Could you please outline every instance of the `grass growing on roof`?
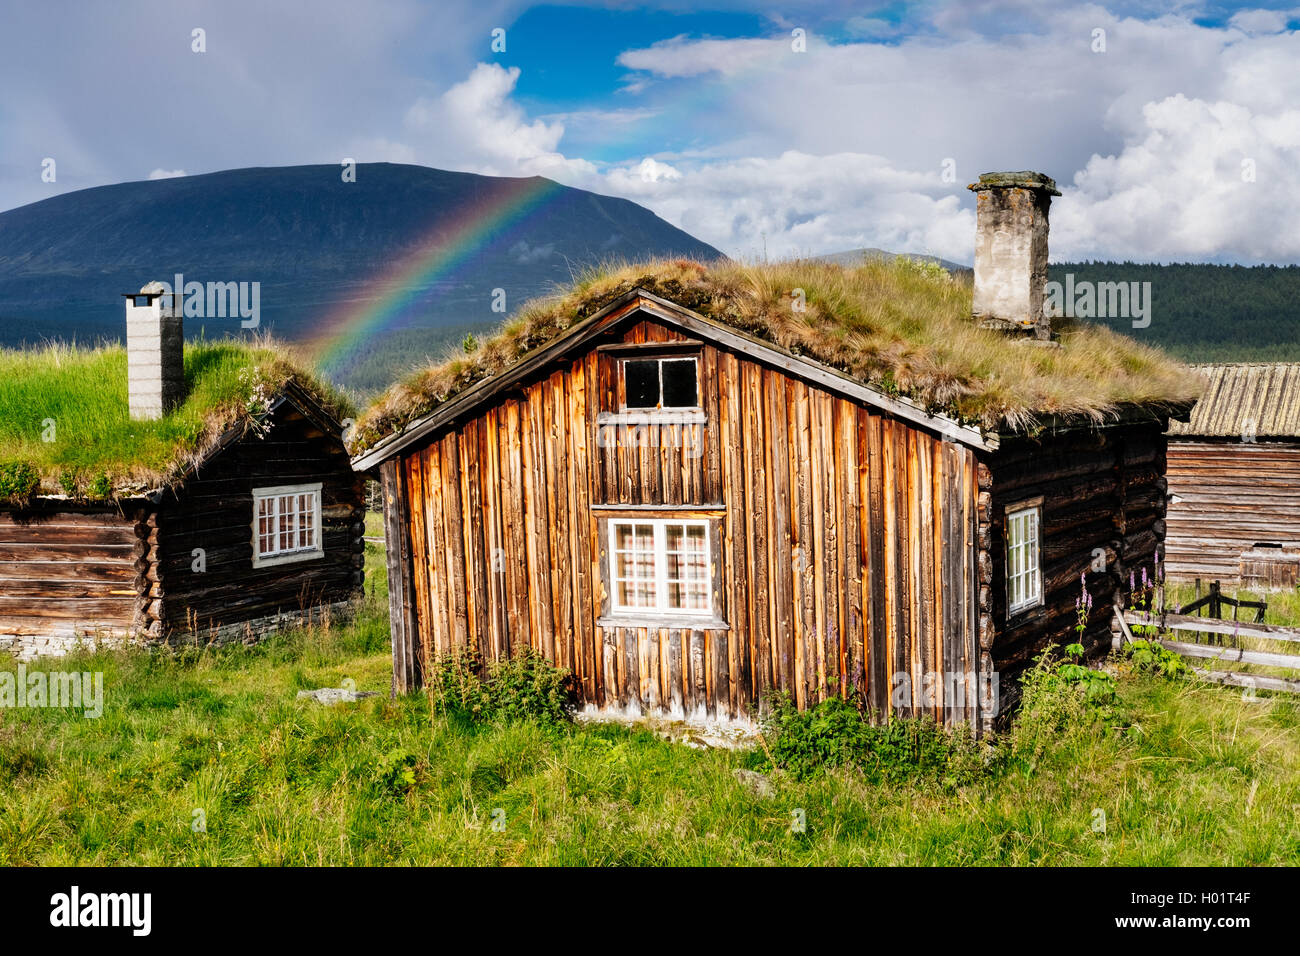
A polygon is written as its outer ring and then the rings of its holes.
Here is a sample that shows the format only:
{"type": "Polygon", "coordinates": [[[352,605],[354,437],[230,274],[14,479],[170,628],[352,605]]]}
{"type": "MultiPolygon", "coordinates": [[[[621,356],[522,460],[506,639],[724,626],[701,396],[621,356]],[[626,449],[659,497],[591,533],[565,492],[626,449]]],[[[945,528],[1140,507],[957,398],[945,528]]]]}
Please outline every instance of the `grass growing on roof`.
{"type": "Polygon", "coordinates": [[[722,262],[707,266],[688,260],[606,265],[587,270],[569,290],[525,304],[500,332],[469,351],[452,354],[389,389],[358,422],[357,439],[365,448],[482,380],[504,372],[623,293],[639,286],[696,312],[786,350],[836,368],[868,384],[911,397],[926,407],[987,428],[1027,429],[1045,415],[1081,415],[1100,420],[1129,404],[1168,404],[1190,400],[1198,394],[1197,381],[1186,369],[1159,351],[1092,324],[1057,320],[1061,349],[1012,343],[1001,333],[978,328],[971,320],[971,287],[935,266],[901,258],[893,261],[866,260],[856,268],[805,260],[765,264],[722,262]],[[807,308],[795,310],[795,289],[803,290],[807,308]]]}
{"type": "Polygon", "coordinates": [[[158,421],[132,421],[127,404],[127,359],[125,349],[117,344],[90,349],[55,343],[38,349],[0,351],[0,463],[29,463],[41,478],[40,491],[98,498],[124,488],[151,486],[167,479],[231,425],[252,419],[278,387],[292,378],[340,418],[351,410],[344,398],[289,358],[285,348],[267,338],[248,343],[232,341],[194,342],[185,344],[186,397],[182,405],[158,421]]]}

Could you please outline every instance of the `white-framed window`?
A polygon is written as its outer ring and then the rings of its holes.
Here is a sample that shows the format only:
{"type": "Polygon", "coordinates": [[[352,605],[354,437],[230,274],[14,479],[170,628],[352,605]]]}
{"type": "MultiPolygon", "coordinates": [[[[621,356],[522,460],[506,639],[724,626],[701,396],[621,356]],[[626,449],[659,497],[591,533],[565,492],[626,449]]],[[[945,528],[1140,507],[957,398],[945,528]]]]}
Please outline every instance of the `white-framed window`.
{"type": "Polygon", "coordinates": [[[626,410],[638,411],[676,409],[694,409],[700,407],[699,380],[699,362],[696,356],[629,357],[621,360],[626,410]]]}
{"type": "Polygon", "coordinates": [[[257,488],[253,489],[253,566],[260,567],[321,557],[323,553],[321,522],[321,482],[307,484],[257,488]]]}
{"type": "Polygon", "coordinates": [[[705,616],[712,614],[712,551],[709,521],[694,519],[630,519],[609,521],[609,554],[611,611],[618,613],[705,616]]]}
{"type": "Polygon", "coordinates": [[[1008,509],[1006,515],[1006,566],[1007,612],[1009,616],[1043,603],[1040,553],[1041,503],[1035,503],[1008,509]]]}

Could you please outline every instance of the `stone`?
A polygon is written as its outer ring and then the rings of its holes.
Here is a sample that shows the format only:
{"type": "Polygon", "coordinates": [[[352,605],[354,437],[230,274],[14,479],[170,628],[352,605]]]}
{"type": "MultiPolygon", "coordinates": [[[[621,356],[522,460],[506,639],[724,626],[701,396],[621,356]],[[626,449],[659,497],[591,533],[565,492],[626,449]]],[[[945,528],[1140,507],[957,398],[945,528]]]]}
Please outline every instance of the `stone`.
{"type": "Polygon", "coordinates": [[[296,699],[309,699],[327,706],[343,703],[355,702],[361,699],[378,696],[377,692],[359,692],[349,688],[320,688],[313,690],[303,690],[298,692],[296,699]]]}

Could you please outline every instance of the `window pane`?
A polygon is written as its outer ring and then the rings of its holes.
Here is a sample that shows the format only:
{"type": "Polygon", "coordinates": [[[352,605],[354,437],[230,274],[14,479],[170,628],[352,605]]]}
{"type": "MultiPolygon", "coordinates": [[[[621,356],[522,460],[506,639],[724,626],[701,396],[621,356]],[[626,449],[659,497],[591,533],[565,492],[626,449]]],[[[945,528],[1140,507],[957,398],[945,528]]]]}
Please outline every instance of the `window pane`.
{"type": "Polygon", "coordinates": [[[697,362],[693,359],[663,360],[662,366],[663,396],[662,403],[664,407],[688,408],[697,406],[699,402],[697,375],[697,362]]]}
{"type": "Polygon", "coordinates": [[[659,368],[659,360],[632,360],[624,363],[627,408],[658,408],[660,397],[659,368]]]}
{"type": "Polygon", "coordinates": [[[299,495],[300,510],[298,544],[299,548],[309,549],[314,547],[314,531],[315,493],[299,495]]]}
{"type": "Polygon", "coordinates": [[[280,530],[278,550],[285,551],[292,549],[294,545],[294,513],[292,496],[281,496],[278,500],[278,508],[280,515],[280,530]]]}

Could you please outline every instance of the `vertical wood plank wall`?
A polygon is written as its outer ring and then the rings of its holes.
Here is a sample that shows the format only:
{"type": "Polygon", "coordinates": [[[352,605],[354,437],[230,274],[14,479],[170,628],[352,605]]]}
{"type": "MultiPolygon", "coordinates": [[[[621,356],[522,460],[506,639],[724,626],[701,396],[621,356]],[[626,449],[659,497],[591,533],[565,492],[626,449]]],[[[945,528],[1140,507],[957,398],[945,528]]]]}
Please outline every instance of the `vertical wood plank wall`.
{"type": "MultiPolygon", "coordinates": [[[[658,444],[598,440],[597,414],[615,408],[615,360],[595,347],[402,457],[384,482],[407,508],[414,621],[400,654],[399,690],[413,682],[410,655],[422,647],[439,654],[467,645],[493,660],[533,647],[572,672],[584,703],[636,713],[658,711],[723,719],[752,719],[765,692],[784,689],[802,706],[853,689],[863,692],[876,711],[922,712],[952,723],[977,719],[962,700],[945,700],[943,680],[926,681],[927,672],[974,672],[978,653],[975,600],[976,460],[972,452],[737,354],[706,345],[699,348],[705,423],[655,425],[658,444]],[[605,602],[600,519],[627,513],[635,505],[686,514],[687,505],[719,517],[722,534],[714,553],[721,566],[714,604],[729,629],[618,627],[597,625],[605,602]]],[[[668,343],[684,337],[656,321],[644,319],[609,342],[668,343]]]]}

